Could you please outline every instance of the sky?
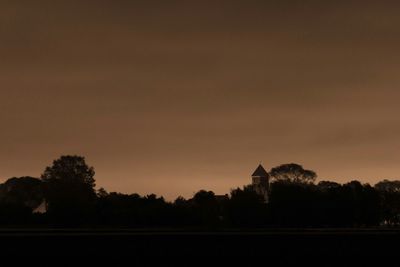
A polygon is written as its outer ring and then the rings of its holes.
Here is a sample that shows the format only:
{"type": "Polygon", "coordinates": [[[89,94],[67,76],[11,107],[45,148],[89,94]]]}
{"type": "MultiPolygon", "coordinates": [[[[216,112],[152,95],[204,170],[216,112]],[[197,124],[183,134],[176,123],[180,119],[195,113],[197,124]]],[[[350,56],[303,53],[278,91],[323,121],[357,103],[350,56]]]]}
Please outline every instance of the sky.
{"type": "Polygon", "coordinates": [[[356,179],[371,184],[383,179],[400,179],[400,89],[400,21],[398,1],[284,1],[238,0],[202,1],[127,0],[39,1],[3,0],[0,6],[0,182],[15,176],[40,176],[46,166],[61,155],[85,155],[88,164],[95,167],[97,186],[112,191],[146,194],[155,193],[171,200],[180,195],[190,197],[200,189],[207,189],[221,195],[251,182],[251,174],[261,161],[267,170],[281,164],[294,162],[317,172],[319,180],[330,180],[342,183],[356,179]]]}

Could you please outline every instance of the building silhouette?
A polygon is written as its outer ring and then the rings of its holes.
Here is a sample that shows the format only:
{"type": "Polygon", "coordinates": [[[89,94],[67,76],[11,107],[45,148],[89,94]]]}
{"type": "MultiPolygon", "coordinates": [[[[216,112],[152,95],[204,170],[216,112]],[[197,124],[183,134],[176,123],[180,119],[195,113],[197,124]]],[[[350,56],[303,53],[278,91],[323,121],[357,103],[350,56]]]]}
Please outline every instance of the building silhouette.
{"type": "Polygon", "coordinates": [[[270,177],[268,173],[261,164],[257,167],[257,168],[252,175],[252,185],[255,192],[263,197],[265,202],[268,203],[269,199],[269,179],[270,177]]]}

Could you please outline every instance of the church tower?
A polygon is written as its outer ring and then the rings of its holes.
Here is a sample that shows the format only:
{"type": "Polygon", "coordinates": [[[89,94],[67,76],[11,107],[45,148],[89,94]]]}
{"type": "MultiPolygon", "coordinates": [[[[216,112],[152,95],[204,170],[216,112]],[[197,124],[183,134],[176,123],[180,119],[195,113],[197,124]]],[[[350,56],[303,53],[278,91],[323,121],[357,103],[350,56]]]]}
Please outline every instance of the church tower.
{"type": "Polygon", "coordinates": [[[257,167],[257,168],[252,175],[252,184],[253,188],[259,195],[263,196],[266,203],[268,203],[269,197],[269,175],[268,173],[261,164],[257,167]]]}

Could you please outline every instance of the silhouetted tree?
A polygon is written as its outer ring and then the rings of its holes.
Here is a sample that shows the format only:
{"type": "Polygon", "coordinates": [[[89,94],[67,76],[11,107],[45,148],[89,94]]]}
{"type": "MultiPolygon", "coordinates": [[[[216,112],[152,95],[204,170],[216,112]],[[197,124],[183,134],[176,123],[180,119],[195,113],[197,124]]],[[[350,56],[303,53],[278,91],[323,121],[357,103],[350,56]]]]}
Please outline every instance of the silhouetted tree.
{"type": "Polygon", "coordinates": [[[184,197],[180,196],[174,201],[174,205],[179,206],[186,205],[187,203],[187,201],[184,197]]]}
{"type": "Polygon", "coordinates": [[[31,177],[23,177],[19,178],[12,178],[6,181],[5,183],[0,185],[0,223],[7,224],[29,224],[32,220],[32,211],[42,203],[44,198],[43,196],[42,183],[39,179],[31,177]]]}
{"type": "Polygon", "coordinates": [[[138,194],[134,194],[130,195],[113,192],[110,193],[99,195],[97,206],[97,212],[98,224],[102,225],[106,225],[122,227],[136,227],[140,225],[139,208],[141,204],[141,198],[138,194]]]}
{"type": "Polygon", "coordinates": [[[48,207],[48,214],[56,221],[63,224],[77,224],[85,222],[91,217],[96,198],[96,193],[94,189],[95,185],[95,181],[94,177],[95,173],[94,168],[87,165],[84,157],[78,156],[64,156],[54,161],[52,167],[47,167],[41,177],[45,185],[45,196],[48,207]]]}
{"type": "Polygon", "coordinates": [[[381,199],[381,209],[382,223],[386,225],[400,225],[400,181],[394,181],[384,180],[379,182],[374,186],[376,190],[380,193],[381,199]]]}
{"type": "Polygon", "coordinates": [[[335,182],[327,181],[322,181],[318,183],[317,187],[320,193],[320,197],[319,204],[318,214],[320,226],[333,227],[348,227],[352,226],[351,210],[348,204],[348,197],[343,194],[343,189],[342,185],[335,182]]]}
{"type": "Polygon", "coordinates": [[[267,211],[267,206],[264,202],[263,196],[259,195],[254,191],[252,186],[246,186],[242,189],[238,188],[231,191],[231,196],[227,206],[227,213],[228,219],[232,226],[241,227],[260,227],[266,225],[268,216],[267,211]]]}
{"type": "Polygon", "coordinates": [[[270,174],[270,175],[274,180],[279,181],[287,182],[302,183],[312,183],[316,180],[317,176],[317,174],[313,171],[304,169],[302,166],[297,164],[292,163],[290,164],[284,164],[277,167],[271,169],[270,174]]]}
{"type": "Polygon", "coordinates": [[[363,185],[358,181],[352,181],[347,183],[342,186],[341,195],[341,200],[344,201],[343,210],[342,216],[347,219],[349,226],[370,226],[379,224],[380,216],[380,201],[378,192],[369,185],[363,185]]]}
{"type": "Polygon", "coordinates": [[[103,198],[107,196],[108,194],[108,193],[103,187],[98,190],[97,191],[97,195],[99,198],[103,198]]]}
{"type": "Polygon", "coordinates": [[[0,202],[5,203],[12,203],[18,205],[25,206],[33,210],[39,206],[44,200],[42,181],[39,179],[31,177],[23,177],[19,178],[14,178],[8,179],[5,183],[0,185],[0,202]]]}
{"type": "Polygon", "coordinates": [[[320,181],[317,186],[318,186],[319,189],[323,191],[335,189],[337,189],[341,187],[342,186],[338,183],[330,181],[320,181]]]}
{"type": "Polygon", "coordinates": [[[264,198],[256,192],[252,186],[232,190],[230,196],[226,195],[217,196],[211,191],[201,190],[188,200],[179,196],[172,204],[153,194],[145,196],[134,194],[109,193],[103,188],[95,190],[94,169],[86,164],[84,157],[76,156],[63,156],[53,162],[52,166],[46,168],[40,180],[32,177],[13,178],[0,185],[0,225],[10,225],[40,223],[53,223],[63,226],[73,226],[94,225],[108,227],[137,227],[141,228],[158,227],[206,228],[227,227],[353,227],[376,226],[383,222],[389,225],[400,225],[400,181],[391,181],[385,180],[378,183],[374,187],[354,181],[342,185],[331,181],[322,181],[315,185],[316,173],[296,164],[284,164],[272,169],[270,174],[274,179],[270,188],[268,203],[264,203],[264,198]],[[31,212],[42,203],[47,203],[48,212],[44,215],[35,214],[31,212]]]}
{"type": "Polygon", "coordinates": [[[319,226],[321,223],[318,216],[320,210],[320,193],[316,185],[310,184],[287,182],[287,180],[272,182],[271,187],[270,200],[269,204],[271,219],[274,226],[306,227],[319,226]]]}
{"type": "Polygon", "coordinates": [[[186,200],[184,197],[180,196],[173,202],[172,207],[172,215],[171,222],[173,226],[180,227],[191,227],[198,226],[200,218],[199,220],[200,215],[199,215],[195,212],[199,211],[193,208],[193,201],[191,200],[186,200]]]}
{"type": "Polygon", "coordinates": [[[166,202],[162,197],[158,197],[153,194],[142,197],[137,194],[132,194],[130,195],[113,192],[100,195],[97,204],[97,214],[98,224],[103,225],[119,227],[156,227],[175,226],[174,215],[172,208],[172,204],[166,202]]]}
{"type": "Polygon", "coordinates": [[[392,181],[386,180],[384,180],[379,182],[374,186],[378,191],[382,192],[399,193],[400,193],[400,181],[396,180],[392,181]]]}
{"type": "Polygon", "coordinates": [[[200,225],[207,227],[216,227],[219,222],[219,208],[217,200],[215,194],[211,191],[201,190],[196,193],[191,201],[197,218],[200,225]]]}

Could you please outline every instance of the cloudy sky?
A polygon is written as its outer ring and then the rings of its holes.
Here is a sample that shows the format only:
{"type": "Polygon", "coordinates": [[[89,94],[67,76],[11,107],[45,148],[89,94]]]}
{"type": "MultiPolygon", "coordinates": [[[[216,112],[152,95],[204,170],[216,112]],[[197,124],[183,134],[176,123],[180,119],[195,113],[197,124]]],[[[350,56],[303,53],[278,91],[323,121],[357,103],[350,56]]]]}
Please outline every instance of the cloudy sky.
{"type": "Polygon", "coordinates": [[[317,172],[320,180],[348,181],[354,179],[373,184],[379,180],[400,178],[400,74],[400,4],[396,1],[260,1],[255,0],[195,1],[125,1],[32,1],[0,1],[0,177],[4,180],[13,176],[40,176],[45,167],[62,154],[77,154],[86,156],[88,163],[96,168],[97,185],[110,191],[156,193],[172,199],[180,195],[188,197],[203,187],[221,194],[250,182],[250,175],[261,161],[267,169],[282,163],[296,162],[317,172]]]}

